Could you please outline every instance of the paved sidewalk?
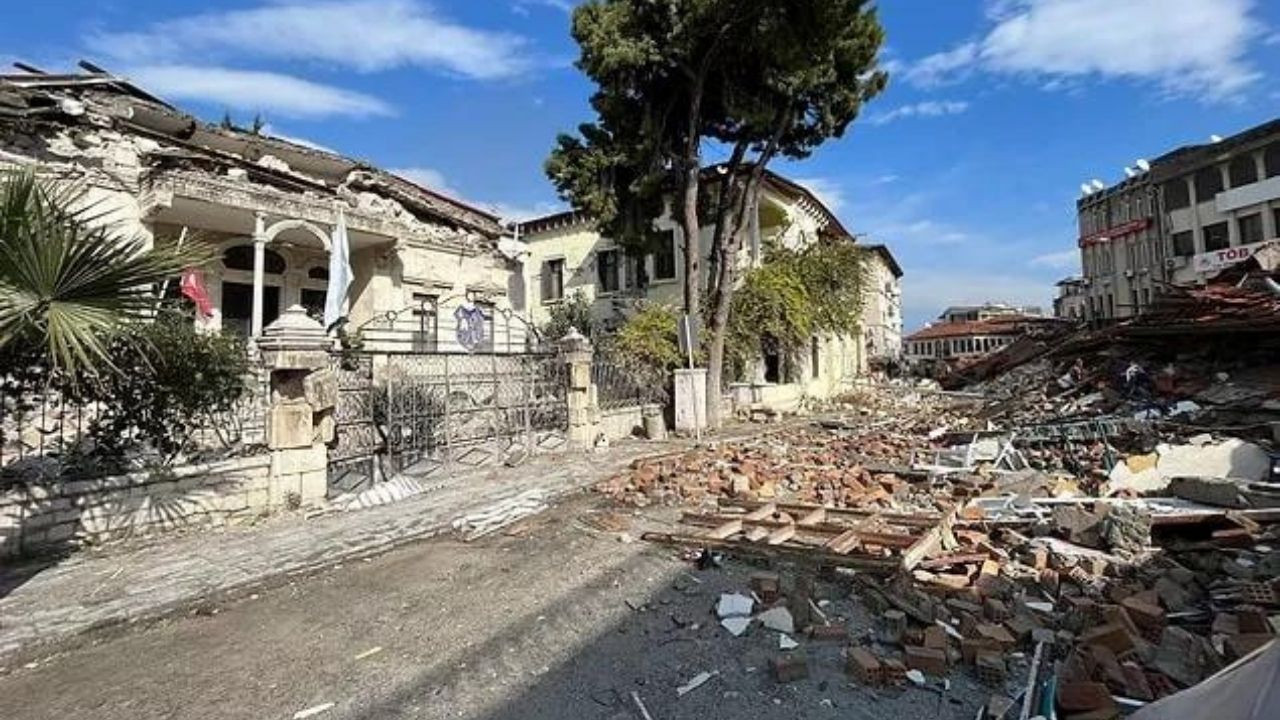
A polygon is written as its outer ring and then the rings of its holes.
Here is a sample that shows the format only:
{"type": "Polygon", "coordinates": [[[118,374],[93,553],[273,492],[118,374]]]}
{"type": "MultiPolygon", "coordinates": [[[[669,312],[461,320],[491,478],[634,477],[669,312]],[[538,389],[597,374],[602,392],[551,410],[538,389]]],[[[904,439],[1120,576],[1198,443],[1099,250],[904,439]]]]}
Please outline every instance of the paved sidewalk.
{"type": "Polygon", "coordinates": [[[26,654],[35,646],[65,641],[84,632],[171,613],[200,601],[376,553],[447,530],[453,520],[530,490],[542,490],[549,500],[584,487],[624,468],[635,459],[689,447],[688,441],[627,442],[600,453],[565,454],[536,457],[521,466],[450,478],[438,489],[390,505],[327,515],[306,520],[296,514],[273,518],[255,526],[196,532],[142,544],[130,542],[82,552],[48,563],[0,570],[0,664],[12,653],[26,654]]]}

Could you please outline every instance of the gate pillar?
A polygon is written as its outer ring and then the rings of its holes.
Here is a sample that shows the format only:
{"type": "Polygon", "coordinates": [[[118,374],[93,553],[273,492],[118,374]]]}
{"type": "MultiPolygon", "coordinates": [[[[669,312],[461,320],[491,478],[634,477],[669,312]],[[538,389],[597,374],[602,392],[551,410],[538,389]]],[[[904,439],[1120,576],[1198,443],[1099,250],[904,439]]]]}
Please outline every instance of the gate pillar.
{"type": "Polygon", "coordinates": [[[337,401],[338,387],[337,377],[329,367],[329,353],[332,343],[319,323],[309,317],[301,306],[293,305],[263,331],[257,345],[270,376],[270,400],[266,421],[266,437],[272,460],[271,464],[268,502],[271,507],[289,507],[313,505],[323,501],[327,491],[327,443],[333,439],[334,431],[333,409],[337,401]]]}
{"type": "Polygon", "coordinates": [[[570,447],[584,449],[592,447],[595,441],[598,412],[596,392],[590,376],[593,356],[593,348],[589,340],[578,332],[576,328],[571,329],[558,343],[566,370],[567,386],[568,440],[570,447]]]}

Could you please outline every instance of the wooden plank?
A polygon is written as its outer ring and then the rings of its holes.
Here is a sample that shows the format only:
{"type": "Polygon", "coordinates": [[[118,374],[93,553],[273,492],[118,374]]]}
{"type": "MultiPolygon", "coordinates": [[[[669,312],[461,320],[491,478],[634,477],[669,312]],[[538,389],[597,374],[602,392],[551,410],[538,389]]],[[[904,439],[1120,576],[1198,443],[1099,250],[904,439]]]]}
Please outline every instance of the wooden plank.
{"type": "Polygon", "coordinates": [[[724,522],[708,532],[706,536],[717,539],[726,539],[743,531],[743,521],[740,519],[734,519],[724,522]]]}
{"type": "Polygon", "coordinates": [[[805,526],[784,521],[770,520],[749,521],[744,518],[727,515],[706,515],[698,513],[685,513],[682,517],[682,522],[691,525],[707,527],[718,527],[722,524],[732,520],[742,520],[744,528],[764,528],[769,531],[785,527],[793,527],[803,531],[806,536],[814,535],[835,537],[851,530],[857,533],[857,537],[863,542],[871,542],[891,548],[907,549],[919,541],[919,535],[910,535],[901,533],[873,531],[834,523],[805,526]]]}
{"type": "Polygon", "coordinates": [[[818,507],[803,515],[797,522],[798,525],[805,526],[813,526],[825,522],[826,518],[826,507],[818,507]]]}
{"type": "Polygon", "coordinates": [[[867,509],[853,508],[834,508],[815,504],[750,501],[719,498],[720,506],[741,508],[749,511],[767,506],[773,507],[774,512],[783,511],[798,515],[803,515],[817,508],[826,509],[828,520],[839,518],[879,518],[890,524],[913,527],[930,528],[937,524],[942,515],[935,513],[921,514],[885,513],[867,509]]]}
{"type": "Polygon", "coordinates": [[[843,555],[848,553],[860,544],[857,530],[849,530],[830,540],[826,543],[825,547],[832,552],[843,555]]]}
{"type": "Polygon", "coordinates": [[[759,542],[765,539],[770,534],[770,530],[767,528],[759,526],[755,526],[747,530],[744,536],[748,541],[755,542],[759,542]]]}
{"type": "Polygon", "coordinates": [[[990,555],[986,553],[974,553],[972,554],[961,554],[947,555],[932,559],[925,560],[918,563],[916,567],[923,569],[940,569],[962,564],[974,564],[981,563],[989,559],[990,555]]]}
{"type": "Polygon", "coordinates": [[[902,553],[902,568],[909,572],[914,569],[917,564],[941,549],[944,537],[949,535],[956,516],[956,510],[952,510],[943,517],[939,522],[914,544],[902,553]]]}
{"type": "Polygon", "coordinates": [[[820,565],[854,568],[877,574],[892,574],[898,567],[897,559],[853,553],[842,555],[817,548],[800,548],[783,545],[773,546],[754,544],[737,540],[717,540],[697,536],[649,532],[642,535],[641,539],[650,542],[681,547],[699,547],[722,550],[743,555],[771,558],[782,558],[820,565]]]}
{"type": "Polygon", "coordinates": [[[746,513],[743,517],[747,520],[765,520],[771,518],[777,511],[777,506],[773,503],[768,503],[746,513]]]}
{"type": "Polygon", "coordinates": [[[796,527],[793,525],[786,525],[776,529],[767,536],[766,543],[769,545],[779,545],[793,538],[796,533],[796,527]]]}

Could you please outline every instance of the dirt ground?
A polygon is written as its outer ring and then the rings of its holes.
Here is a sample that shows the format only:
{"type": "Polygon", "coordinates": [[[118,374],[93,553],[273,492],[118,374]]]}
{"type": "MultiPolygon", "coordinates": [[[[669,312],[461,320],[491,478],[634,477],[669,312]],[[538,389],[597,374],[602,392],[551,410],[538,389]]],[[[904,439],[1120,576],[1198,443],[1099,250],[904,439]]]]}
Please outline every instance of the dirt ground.
{"type": "MultiPolygon", "coordinates": [[[[936,680],[929,687],[873,691],[848,681],[839,643],[802,643],[809,659],[810,678],[786,685],[775,682],[767,663],[777,651],[779,635],[758,626],[736,639],[719,626],[712,609],[721,591],[747,591],[751,566],[730,561],[719,569],[697,570],[673,549],[620,539],[621,533],[596,528],[586,521],[601,510],[598,496],[580,495],[505,532],[467,543],[445,538],[421,543],[147,625],[117,630],[27,666],[6,668],[0,676],[0,719],[93,718],[100,720],[167,718],[291,718],[310,709],[318,719],[461,718],[490,720],[643,717],[630,695],[637,693],[654,720],[734,718],[973,718],[990,693],[964,671],[953,671],[947,689],[936,680]],[[707,683],[679,698],[675,689],[703,671],[718,673],[707,683]]],[[[816,594],[830,615],[846,618],[855,636],[865,635],[872,624],[842,585],[819,583],[816,594]]],[[[657,510],[634,520],[627,537],[674,520],[674,512],[657,510]]]]}

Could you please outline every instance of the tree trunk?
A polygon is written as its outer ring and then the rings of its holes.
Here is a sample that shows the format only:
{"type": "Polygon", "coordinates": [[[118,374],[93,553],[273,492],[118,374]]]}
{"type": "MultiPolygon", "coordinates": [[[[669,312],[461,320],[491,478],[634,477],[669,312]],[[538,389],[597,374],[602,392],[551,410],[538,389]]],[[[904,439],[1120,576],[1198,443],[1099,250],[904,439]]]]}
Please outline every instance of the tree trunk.
{"type": "Polygon", "coordinates": [[[680,214],[680,223],[684,238],[683,251],[685,271],[683,289],[684,311],[691,319],[695,320],[700,317],[701,309],[702,267],[701,258],[700,225],[698,215],[698,201],[701,167],[697,154],[690,158],[686,158],[680,214]]]}

